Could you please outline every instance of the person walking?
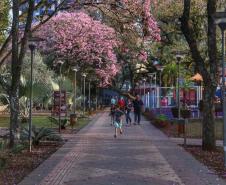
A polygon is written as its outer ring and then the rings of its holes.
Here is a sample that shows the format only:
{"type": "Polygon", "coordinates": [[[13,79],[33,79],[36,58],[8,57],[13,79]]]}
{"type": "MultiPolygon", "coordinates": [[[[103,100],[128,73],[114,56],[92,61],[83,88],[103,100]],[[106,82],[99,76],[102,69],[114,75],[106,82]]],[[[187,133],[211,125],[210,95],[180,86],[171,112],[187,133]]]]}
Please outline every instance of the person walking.
{"type": "Polygon", "coordinates": [[[133,105],[131,100],[129,98],[128,101],[126,105],[126,122],[128,127],[129,123],[131,126],[132,119],[131,121],[130,113],[132,109],[133,105]]]}
{"type": "Polygon", "coordinates": [[[111,101],[111,105],[116,105],[117,103],[116,97],[113,97],[112,95],[111,101]]]}
{"type": "Polygon", "coordinates": [[[134,101],[133,100],[134,114],[134,125],[136,125],[136,124],[140,125],[141,113],[143,106],[143,102],[138,94],[137,96],[136,94],[136,97],[134,101]]]}
{"type": "Polygon", "coordinates": [[[116,105],[112,104],[110,110],[110,114],[109,114],[111,118],[111,126],[114,125],[115,117],[116,105]]]}
{"type": "Polygon", "coordinates": [[[116,139],[117,135],[119,129],[120,134],[122,134],[122,118],[124,114],[124,113],[121,109],[120,111],[120,107],[118,106],[117,106],[116,105],[115,116],[114,122],[115,132],[114,136],[116,139]]]}
{"type": "Polygon", "coordinates": [[[123,112],[125,109],[125,101],[123,97],[121,97],[118,102],[119,107],[123,112]]]}

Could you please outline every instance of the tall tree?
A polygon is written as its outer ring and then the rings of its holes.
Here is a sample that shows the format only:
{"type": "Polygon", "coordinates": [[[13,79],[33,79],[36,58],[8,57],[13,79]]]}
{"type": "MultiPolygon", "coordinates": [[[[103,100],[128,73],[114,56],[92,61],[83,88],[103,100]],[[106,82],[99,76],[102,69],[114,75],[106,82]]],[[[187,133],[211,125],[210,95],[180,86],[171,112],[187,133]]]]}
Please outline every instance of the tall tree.
{"type": "MultiPolygon", "coordinates": [[[[48,8],[55,4],[56,1],[42,0],[37,3],[33,0],[26,0],[20,1],[16,0],[12,0],[12,13],[13,17],[12,24],[8,36],[4,41],[0,47],[0,66],[9,61],[11,56],[11,84],[7,83],[2,75],[0,75],[0,83],[6,90],[10,96],[10,143],[11,147],[14,143],[14,140],[19,127],[18,117],[19,113],[19,91],[21,71],[22,64],[26,49],[28,38],[31,32],[36,30],[43,24],[50,20],[53,15],[60,9],[66,9],[72,4],[64,4],[65,0],[60,1],[61,3],[57,6],[53,12],[49,14],[48,8]],[[45,14],[43,14],[36,19],[39,21],[32,25],[34,10],[38,9],[41,8],[45,10],[45,14]],[[27,7],[20,16],[19,11],[21,6],[27,7]],[[19,31],[19,23],[23,23],[25,25],[23,31],[21,28],[19,31]]],[[[99,1],[93,2],[93,0],[87,0],[83,1],[75,1],[75,6],[79,7],[82,2],[82,5],[87,6],[94,7],[101,4],[108,6],[116,5],[121,11],[125,11],[129,15],[134,15],[133,10],[138,10],[138,6],[139,4],[139,10],[145,10],[140,7],[146,7],[150,5],[150,0],[145,0],[144,3],[138,0],[128,1],[124,1],[124,6],[121,6],[119,1],[112,0],[100,2],[99,1]],[[133,9],[125,8],[125,5],[128,7],[133,7],[133,9]]],[[[140,11],[141,15],[138,11],[137,18],[141,17],[145,17],[145,19],[140,19],[142,23],[146,23],[146,25],[150,26],[157,29],[146,29],[145,36],[147,37],[149,36],[158,38],[158,31],[156,24],[153,17],[146,11],[140,11]]],[[[129,25],[132,27],[137,22],[133,22],[129,25]]],[[[112,69],[108,67],[107,71],[112,71],[112,69]]]]}
{"type": "Polygon", "coordinates": [[[86,14],[81,12],[77,13],[72,13],[62,12],[54,17],[46,24],[39,29],[38,35],[46,40],[41,45],[43,51],[54,54],[59,58],[63,58],[72,61],[70,65],[78,65],[84,69],[91,65],[95,69],[96,73],[103,81],[102,85],[109,85],[111,82],[111,78],[115,76],[119,69],[117,62],[116,56],[113,49],[119,45],[119,41],[117,40],[115,30],[103,24],[99,21],[95,20],[86,14]]]}
{"type": "Polygon", "coordinates": [[[190,49],[192,57],[198,70],[203,77],[204,92],[203,93],[203,100],[204,104],[203,109],[203,149],[210,150],[215,148],[215,126],[214,128],[215,123],[214,116],[214,98],[217,85],[218,73],[217,65],[218,67],[216,54],[217,53],[216,40],[216,26],[213,19],[214,15],[216,11],[216,0],[208,0],[207,3],[207,42],[208,50],[207,48],[208,58],[206,62],[202,55],[200,51],[197,35],[194,33],[199,33],[195,24],[195,19],[192,20],[190,11],[192,7],[191,0],[184,0],[184,7],[183,14],[181,18],[181,29],[185,37],[190,49]]]}

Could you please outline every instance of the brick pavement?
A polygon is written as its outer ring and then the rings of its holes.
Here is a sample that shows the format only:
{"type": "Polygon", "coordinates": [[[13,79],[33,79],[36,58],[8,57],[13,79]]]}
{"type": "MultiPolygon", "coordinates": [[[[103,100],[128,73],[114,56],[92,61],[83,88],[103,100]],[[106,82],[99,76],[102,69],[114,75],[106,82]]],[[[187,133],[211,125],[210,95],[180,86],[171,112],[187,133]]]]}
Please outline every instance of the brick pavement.
{"type": "Polygon", "coordinates": [[[210,171],[191,156],[148,122],[143,120],[141,126],[124,127],[124,133],[116,139],[113,138],[114,129],[110,125],[110,119],[107,112],[98,114],[90,124],[75,135],[59,150],[55,153],[20,183],[19,185],[97,185],[224,185],[226,182],[216,176],[210,171]]]}

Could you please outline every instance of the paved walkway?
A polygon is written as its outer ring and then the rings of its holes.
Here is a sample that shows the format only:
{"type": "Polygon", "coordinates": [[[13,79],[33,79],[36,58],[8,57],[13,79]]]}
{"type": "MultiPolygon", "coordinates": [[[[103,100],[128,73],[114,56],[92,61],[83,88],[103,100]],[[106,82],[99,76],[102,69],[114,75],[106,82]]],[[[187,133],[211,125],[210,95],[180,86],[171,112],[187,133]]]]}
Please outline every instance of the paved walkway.
{"type": "Polygon", "coordinates": [[[147,121],[143,120],[141,126],[124,127],[124,134],[115,139],[113,137],[113,127],[110,126],[110,120],[107,112],[98,114],[90,124],[75,135],[60,149],[22,181],[20,185],[98,185],[224,185],[226,182],[216,176],[168,138],[164,134],[154,127],[147,121]]]}

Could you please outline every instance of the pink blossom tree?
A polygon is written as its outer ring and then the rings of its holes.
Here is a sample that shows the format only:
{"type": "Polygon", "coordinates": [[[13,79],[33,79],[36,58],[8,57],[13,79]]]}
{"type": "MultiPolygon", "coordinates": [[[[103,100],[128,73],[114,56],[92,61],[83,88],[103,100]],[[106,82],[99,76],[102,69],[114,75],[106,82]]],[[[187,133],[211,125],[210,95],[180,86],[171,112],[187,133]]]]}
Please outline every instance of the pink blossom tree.
{"type": "Polygon", "coordinates": [[[112,79],[117,73],[120,67],[117,60],[114,50],[119,44],[119,42],[116,37],[115,30],[103,24],[99,21],[95,20],[86,14],[82,12],[75,13],[61,12],[50,20],[48,23],[41,27],[38,33],[41,37],[45,39],[41,46],[42,50],[49,53],[54,53],[57,57],[69,59],[70,61],[74,61],[70,64],[74,65],[77,64],[81,66],[86,66],[88,65],[94,67],[96,73],[103,81],[102,85],[106,86],[110,84],[112,79]]]}

